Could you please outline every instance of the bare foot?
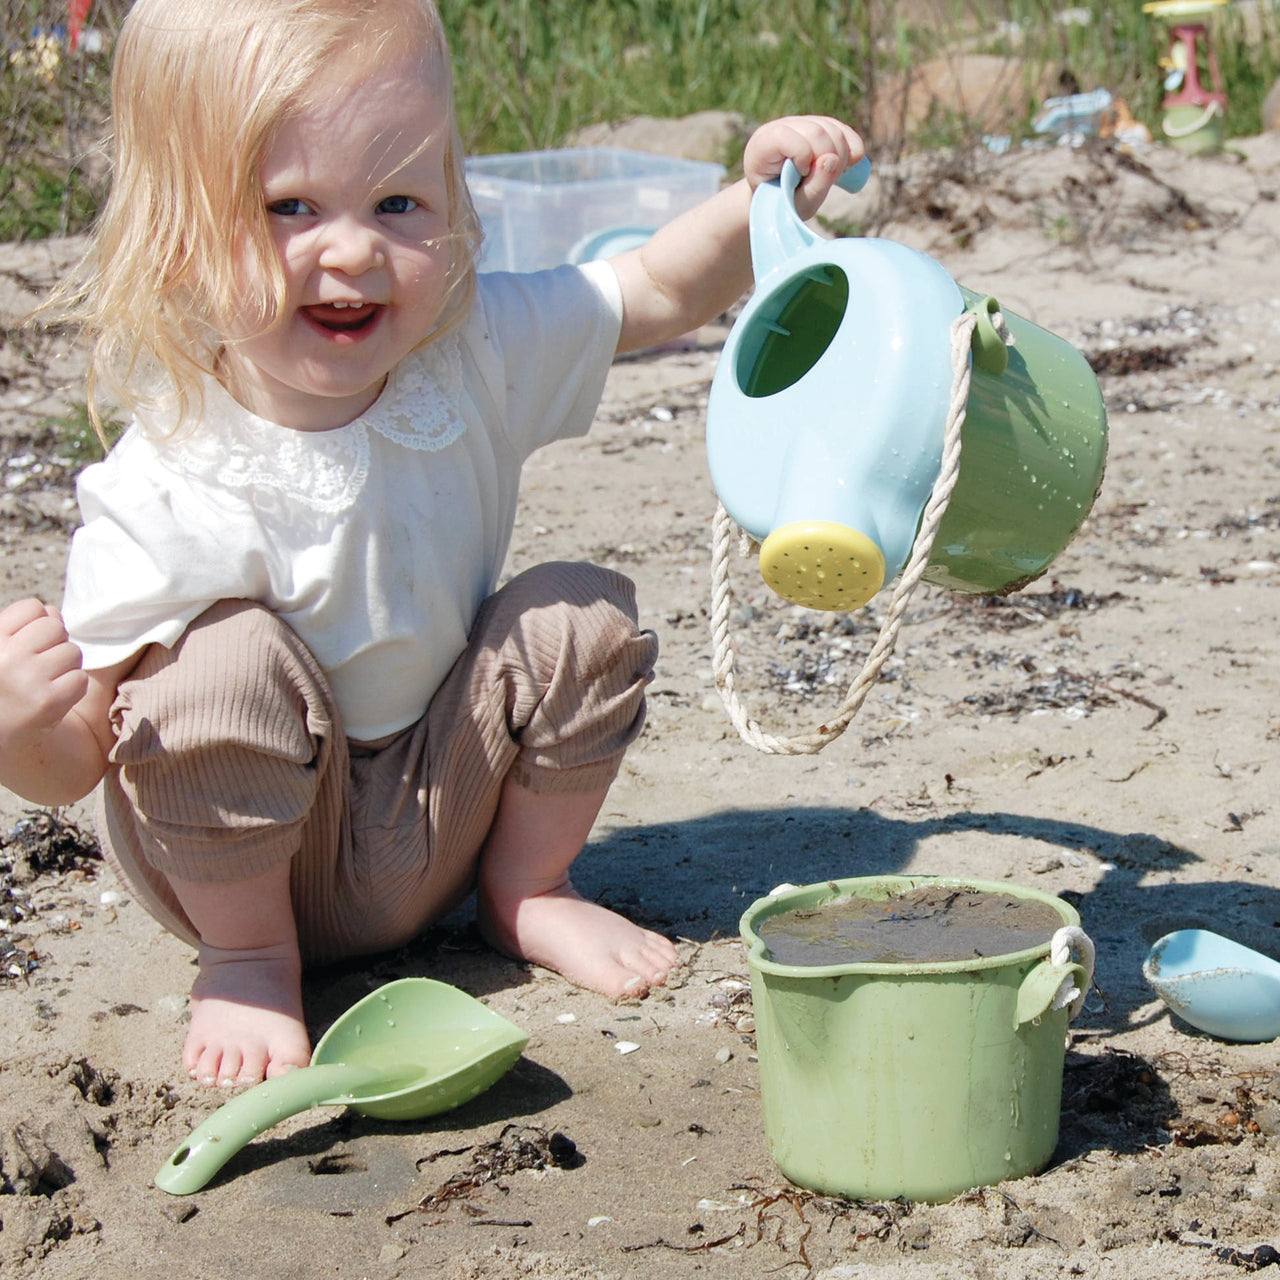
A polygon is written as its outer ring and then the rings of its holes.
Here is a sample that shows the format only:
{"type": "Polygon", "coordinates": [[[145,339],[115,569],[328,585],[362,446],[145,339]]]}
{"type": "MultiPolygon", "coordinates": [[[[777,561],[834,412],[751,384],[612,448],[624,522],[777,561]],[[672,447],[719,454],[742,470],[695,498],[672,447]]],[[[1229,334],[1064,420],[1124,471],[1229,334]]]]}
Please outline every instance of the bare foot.
{"type": "Polygon", "coordinates": [[[310,1062],[310,1045],[303,1017],[300,984],[300,967],[296,946],[286,944],[236,952],[202,945],[199,955],[200,971],[191,992],[191,1022],[181,1058],[191,1077],[209,1085],[254,1084],[310,1062]]]}
{"type": "Polygon", "coordinates": [[[583,899],[567,880],[558,887],[533,895],[504,894],[483,885],[478,898],[480,930],[497,950],[554,970],[576,984],[616,998],[643,995],[652,987],[660,985],[679,962],[675,946],[665,937],[639,926],[608,909],[583,899]]]}

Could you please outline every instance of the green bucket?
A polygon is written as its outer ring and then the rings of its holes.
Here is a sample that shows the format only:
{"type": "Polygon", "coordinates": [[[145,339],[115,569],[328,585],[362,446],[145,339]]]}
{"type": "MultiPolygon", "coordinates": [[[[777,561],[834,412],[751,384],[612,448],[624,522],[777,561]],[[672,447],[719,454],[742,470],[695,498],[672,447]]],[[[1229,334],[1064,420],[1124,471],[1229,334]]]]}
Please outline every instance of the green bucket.
{"type": "Polygon", "coordinates": [[[927,876],[882,876],[831,881],[776,893],[753,903],[740,920],[751,973],[765,1131],[771,1156],[790,1181],[815,1191],[858,1199],[947,1200],[968,1189],[1036,1172],[1049,1161],[1057,1141],[1069,1009],[1051,1007],[1068,980],[1084,991],[1092,975],[1086,965],[1050,961],[1050,939],[1031,949],[991,957],[914,964],[866,963],[804,967],[774,963],[757,929],[772,916],[856,898],[885,901],[923,885],[981,891],[1037,901],[1053,908],[1065,926],[1079,926],[1078,912],[1057,897],[1008,884],[927,876]]]}
{"type": "Polygon", "coordinates": [[[1225,136],[1225,118],[1221,106],[1213,101],[1205,105],[1187,104],[1166,108],[1162,121],[1162,131],[1171,145],[1185,154],[1202,155],[1216,154],[1222,150],[1225,136]]]}
{"type": "Polygon", "coordinates": [[[924,580],[961,592],[1009,594],[1039,577],[1073,538],[1090,511],[1102,484],[1108,445],[1106,408],[1097,379],[1084,355],[1064,340],[1010,310],[1001,312],[1012,346],[994,342],[995,357],[978,345],[991,326],[982,322],[1000,304],[960,286],[965,307],[979,315],[959,477],[938,529],[924,580]]]}

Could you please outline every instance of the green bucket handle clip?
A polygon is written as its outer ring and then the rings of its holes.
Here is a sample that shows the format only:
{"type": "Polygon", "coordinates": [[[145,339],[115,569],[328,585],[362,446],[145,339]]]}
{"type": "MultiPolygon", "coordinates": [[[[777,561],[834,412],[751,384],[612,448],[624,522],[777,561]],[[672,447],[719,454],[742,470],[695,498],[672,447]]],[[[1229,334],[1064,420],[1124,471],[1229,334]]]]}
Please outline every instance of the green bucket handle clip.
{"type": "Polygon", "coordinates": [[[1069,1020],[1078,1015],[1093,981],[1095,949],[1091,939],[1078,926],[1063,926],[1051,938],[1049,956],[1030,970],[1019,987],[1014,1023],[1015,1028],[1039,1018],[1051,1009],[1069,1006],[1069,1020]],[[1074,950],[1081,956],[1078,962],[1069,958],[1074,950]]]}
{"type": "Polygon", "coordinates": [[[1007,338],[997,326],[995,318],[1001,315],[1001,306],[994,297],[987,295],[968,305],[965,309],[976,317],[977,322],[971,341],[974,363],[982,370],[995,376],[1001,376],[1007,368],[1009,359],[1007,338]]]}

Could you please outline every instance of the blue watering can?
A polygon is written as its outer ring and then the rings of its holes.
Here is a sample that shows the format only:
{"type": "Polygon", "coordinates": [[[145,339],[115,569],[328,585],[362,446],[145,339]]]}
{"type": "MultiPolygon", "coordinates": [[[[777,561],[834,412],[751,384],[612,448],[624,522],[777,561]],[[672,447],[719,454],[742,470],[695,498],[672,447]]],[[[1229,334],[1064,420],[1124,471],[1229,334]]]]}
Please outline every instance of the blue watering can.
{"type": "Polygon", "coordinates": [[[779,180],[757,187],[749,215],[756,290],[732,329],[711,386],[706,442],[712,482],[728,516],[761,544],[759,566],[766,583],[783,598],[813,609],[853,610],[868,602],[907,562],[942,462],[945,425],[956,381],[952,349],[952,327],[966,311],[975,316],[959,475],[937,529],[924,578],[939,585],[981,594],[1009,592],[1038,577],[1081,527],[1101,484],[1107,447],[1106,411],[1096,378],[1084,357],[1063,340],[955,283],[936,261],[896,242],[875,238],[822,239],[795,212],[796,168],[788,161],[779,180]]]}

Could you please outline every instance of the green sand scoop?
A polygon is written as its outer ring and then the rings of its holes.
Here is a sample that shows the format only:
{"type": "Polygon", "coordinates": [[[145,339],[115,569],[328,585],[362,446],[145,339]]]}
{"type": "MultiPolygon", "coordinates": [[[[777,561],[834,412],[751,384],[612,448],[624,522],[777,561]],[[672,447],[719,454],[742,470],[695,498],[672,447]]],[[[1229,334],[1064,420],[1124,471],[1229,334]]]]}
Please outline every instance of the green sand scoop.
{"type": "Polygon", "coordinates": [[[264,1082],[233,1098],[206,1120],[173,1153],[154,1177],[156,1187],[173,1195],[198,1192],[228,1160],[259,1134],[286,1118],[316,1106],[348,1106],[368,1116],[395,1121],[421,1119],[456,1108],[488,1089],[516,1063],[528,1041],[528,1034],[463,991],[424,977],[392,981],[356,1003],[336,1020],[316,1045],[310,1065],[264,1082]]]}

